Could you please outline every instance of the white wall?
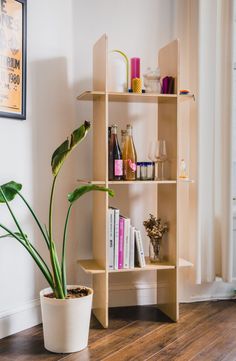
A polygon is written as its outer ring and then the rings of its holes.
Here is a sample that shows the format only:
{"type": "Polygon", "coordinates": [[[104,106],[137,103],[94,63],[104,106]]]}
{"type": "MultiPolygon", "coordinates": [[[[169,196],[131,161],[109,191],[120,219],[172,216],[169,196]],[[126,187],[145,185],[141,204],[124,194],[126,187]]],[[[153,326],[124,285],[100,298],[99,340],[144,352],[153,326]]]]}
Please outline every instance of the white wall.
{"type": "MultiPolygon", "coordinates": [[[[28,50],[27,107],[27,119],[23,121],[3,118],[0,119],[0,128],[1,140],[0,144],[1,164],[0,184],[13,179],[23,184],[23,193],[40,216],[43,223],[47,223],[47,211],[49,191],[52,178],[50,168],[50,158],[53,151],[64,139],[75,126],[75,101],[72,88],[73,70],[73,58],[72,1],[68,0],[33,0],[28,2],[28,50]]],[[[26,251],[12,239],[0,239],[0,338],[39,322],[40,318],[38,310],[38,292],[46,284],[39,271],[35,267],[26,251]]],[[[61,226],[65,216],[66,194],[75,185],[74,178],[75,157],[65,168],[61,179],[58,184],[57,201],[57,221],[55,225],[55,238],[61,237],[61,226]]],[[[32,241],[39,246],[43,254],[47,253],[42,240],[34,228],[32,219],[19,200],[12,203],[23,226],[25,233],[29,234],[32,241]]],[[[14,230],[13,223],[8,221],[9,217],[2,204],[0,210],[1,222],[9,225],[14,230]]],[[[72,243],[69,253],[70,264],[75,265],[76,252],[72,243]]],[[[69,266],[71,275],[73,266],[69,266]]],[[[72,276],[69,281],[74,281],[72,276]]]]}

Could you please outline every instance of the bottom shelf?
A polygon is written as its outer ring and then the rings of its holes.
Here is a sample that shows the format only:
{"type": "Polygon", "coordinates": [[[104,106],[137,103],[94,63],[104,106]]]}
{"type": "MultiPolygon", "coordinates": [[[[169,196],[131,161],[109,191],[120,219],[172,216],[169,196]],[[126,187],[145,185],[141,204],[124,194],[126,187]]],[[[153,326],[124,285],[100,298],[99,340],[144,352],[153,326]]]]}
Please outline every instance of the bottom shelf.
{"type": "MultiPolygon", "coordinates": [[[[146,271],[161,270],[171,269],[175,269],[176,267],[175,265],[165,262],[158,264],[151,264],[148,260],[148,258],[146,258],[146,266],[142,268],[138,267],[136,267],[132,269],[128,269],[110,270],[107,272],[112,273],[134,272],[146,271]]],[[[78,263],[83,270],[84,272],[92,274],[98,274],[105,273],[105,269],[99,266],[95,259],[89,259],[87,260],[79,260],[78,263]]],[[[179,266],[180,268],[189,267],[193,267],[192,263],[180,257],[179,262],[179,266]]]]}

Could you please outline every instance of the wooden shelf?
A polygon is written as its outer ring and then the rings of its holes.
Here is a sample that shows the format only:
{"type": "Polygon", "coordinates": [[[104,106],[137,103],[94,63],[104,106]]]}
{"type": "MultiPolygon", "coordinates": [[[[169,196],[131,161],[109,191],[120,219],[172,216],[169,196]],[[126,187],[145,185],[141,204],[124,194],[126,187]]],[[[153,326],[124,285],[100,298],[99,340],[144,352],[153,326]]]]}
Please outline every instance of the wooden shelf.
{"type": "Polygon", "coordinates": [[[108,181],[108,184],[117,184],[121,185],[138,184],[175,184],[178,182],[175,180],[162,180],[164,181],[153,180],[147,181],[137,180],[135,181],[108,181]]]}
{"type": "Polygon", "coordinates": [[[195,102],[195,95],[192,93],[188,93],[190,94],[183,94],[178,96],[178,97],[181,102],[184,101],[194,100],[195,102]]]}
{"type": "Polygon", "coordinates": [[[77,98],[77,100],[90,101],[101,99],[103,97],[105,97],[105,92],[101,91],[85,91],[81,93],[77,98]]]}
{"type": "MultiPolygon", "coordinates": [[[[131,269],[130,269],[108,270],[109,273],[114,273],[135,272],[150,271],[161,270],[167,270],[174,269],[177,267],[176,266],[167,262],[165,262],[158,264],[151,264],[146,256],[146,266],[142,268],[138,267],[131,269]]],[[[89,260],[79,260],[78,263],[83,270],[87,273],[94,274],[98,274],[105,273],[105,269],[104,269],[98,265],[96,261],[92,259],[87,259],[89,260]]],[[[179,266],[180,268],[193,267],[192,263],[180,257],[179,262],[179,266]]]]}
{"type": "Polygon", "coordinates": [[[149,262],[148,258],[146,258],[146,266],[142,268],[138,267],[136,267],[132,269],[125,269],[113,270],[109,270],[109,273],[116,273],[133,272],[152,271],[159,270],[164,270],[175,269],[176,267],[175,265],[165,262],[158,264],[153,264],[149,262]]]}
{"type": "Polygon", "coordinates": [[[103,97],[108,96],[108,100],[112,102],[131,102],[150,103],[154,103],[158,102],[160,103],[171,102],[176,101],[177,97],[181,102],[189,100],[195,99],[194,94],[179,95],[175,94],[166,94],[150,93],[146,93],[138,94],[140,93],[118,92],[93,91],[83,91],[77,98],[77,100],[90,101],[97,100],[103,97]]]}
{"type": "MultiPolygon", "coordinates": [[[[185,102],[194,100],[194,95],[190,93],[185,95],[179,95],[179,77],[180,73],[179,60],[179,42],[177,38],[158,51],[158,62],[160,69],[160,74],[162,78],[168,75],[175,77],[174,88],[175,94],[168,94],[146,93],[141,94],[135,93],[106,92],[108,80],[108,38],[105,33],[95,44],[93,48],[93,74],[92,91],[85,91],[76,98],[81,101],[93,101],[93,160],[93,171],[92,180],[86,179],[78,179],[79,184],[92,184],[119,188],[119,192],[126,191],[122,187],[128,185],[156,185],[153,189],[153,200],[156,204],[157,213],[169,220],[170,224],[166,249],[167,259],[177,262],[154,264],[147,263],[144,268],[135,267],[134,269],[108,270],[108,252],[107,248],[108,242],[108,220],[107,213],[109,205],[108,196],[106,192],[93,192],[93,213],[91,225],[93,229],[92,244],[92,259],[77,261],[81,268],[87,273],[93,275],[94,303],[93,311],[96,317],[104,327],[108,327],[109,317],[108,309],[109,303],[109,274],[154,271],[158,271],[157,296],[157,307],[175,322],[179,317],[179,309],[177,275],[179,268],[193,267],[192,263],[183,259],[178,260],[179,238],[181,238],[181,231],[177,232],[180,222],[185,221],[178,214],[182,209],[182,198],[186,195],[193,180],[177,178],[177,169],[180,161],[179,156],[182,152],[182,141],[188,134],[188,127],[184,127],[180,118],[180,110],[185,108],[185,102]],[[108,163],[107,129],[112,119],[111,115],[112,109],[108,106],[114,102],[118,105],[122,103],[133,103],[158,105],[155,110],[157,125],[153,131],[153,136],[160,139],[165,139],[168,144],[168,155],[171,160],[169,168],[169,179],[162,181],[157,180],[149,181],[108,181],[108,163]],[[162,284],[167,284],[167,290],[163,292],[162,284]]],[[[142,193],[145,207],[145,188],[142,193]]],[[[130,199],[125,199],[126,204],[130,199]]],[[[185,155],[185,148],[182,153],[185,155]]]]}
{"type": "Polygon", "coordinates": [[[177,100],[177,95],[175,94],[167,94],[147,93],[141,93],[143,94],[135,93],[124,93],[112,92],[108,92],[108,100],[111,102],[128,102],[130,103],[134,102],[147,103],[155,103],[159,102],[161,103],[168,102],[172,102],[177,100]]]}
{"type": "Polygon", "coordinates": [[[79,260],[78,263],[80,266],[84,271],[84,272],[94,274],[98,274],[105,273],[105,269],[104,269],[98,265],[96,261],[92,259],[87,259],[89,260],[79,260]]]}
{"type": "MultiPolygon", "coordinates": [[[[108,181],[108,184],[111,185],[121,185],[142,184],[175,184],[178,182],[175,180],[165,180],[161,181],[155,180],[145,181],[137,180],[135,181],[108,181]]],[[[85,184],[93,184],[102,185],[106,184],[106,181],[103,180],[99,181],[90,180],[82,179],[78,179],[77,182],[85,184]]]]}

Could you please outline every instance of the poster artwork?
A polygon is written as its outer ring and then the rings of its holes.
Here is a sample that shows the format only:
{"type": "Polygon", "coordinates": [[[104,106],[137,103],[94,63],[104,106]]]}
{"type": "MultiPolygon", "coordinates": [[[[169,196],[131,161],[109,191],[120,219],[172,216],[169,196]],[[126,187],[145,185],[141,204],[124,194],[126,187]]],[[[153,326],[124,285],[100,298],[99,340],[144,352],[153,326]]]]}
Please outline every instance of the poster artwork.
{"type": "Polygon", "coordinates": [[[22,3],[14,0],[0,0],[0,111],[21,114],[22,112],[22,77],[23,73],[22,56],[22,25],[23,27],[22,18],[22,3]]]}

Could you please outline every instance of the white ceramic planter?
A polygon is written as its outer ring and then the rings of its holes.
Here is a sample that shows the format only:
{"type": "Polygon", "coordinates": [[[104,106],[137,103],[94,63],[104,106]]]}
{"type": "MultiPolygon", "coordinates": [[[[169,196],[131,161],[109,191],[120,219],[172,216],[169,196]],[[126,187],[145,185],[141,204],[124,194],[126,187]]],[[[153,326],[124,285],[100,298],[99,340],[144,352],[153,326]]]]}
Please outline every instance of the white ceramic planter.
{"type": "MultiPolygon", "coordinates": [[[[93,290],[90,288],[86,287],[89,291],[88,295],[80,298],[60,300],[61,299],[55,299],[44,297],[44,295],[52,292],[51,288],[43,289],[40,293],[40,297],[43,325],[44,345],[47,350],[58,353],[70,353],[79,351],[87,347],[92,304],[93,290]]],[[[68,289],[76,288],[82,286],[68,286],[68,289]]]]}

